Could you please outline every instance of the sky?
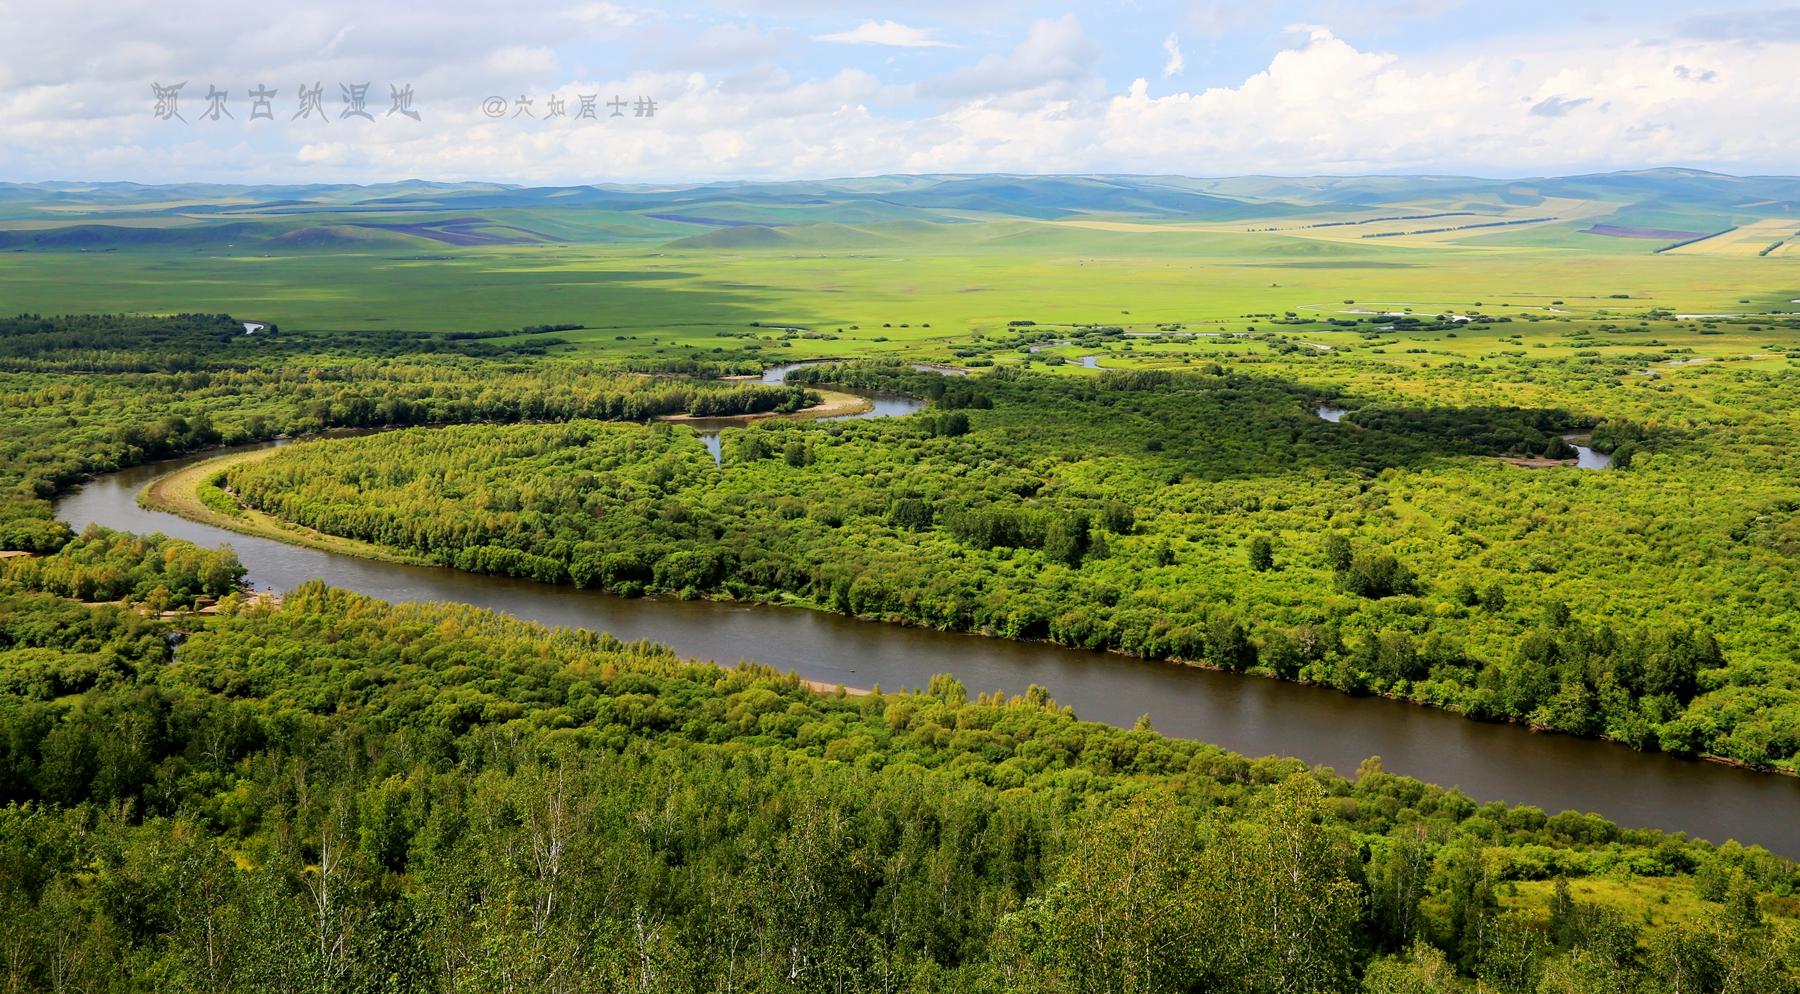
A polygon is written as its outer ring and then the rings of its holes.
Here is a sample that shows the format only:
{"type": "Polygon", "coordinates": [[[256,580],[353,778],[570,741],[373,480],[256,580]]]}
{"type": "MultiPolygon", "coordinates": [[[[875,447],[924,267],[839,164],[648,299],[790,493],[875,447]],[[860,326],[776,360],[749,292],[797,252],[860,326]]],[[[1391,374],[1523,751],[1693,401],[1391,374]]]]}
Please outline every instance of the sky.
{"type": "Polygon", "coordinates": [[[735,0],[638,5],[629,0],[392,3],[199,0],[177,4],[0,2],[0,182],[374,183],[413,179],[540,185],[836,178],[896,173],[1447,174],[1513,177],[1680,165],[1738,174],[1800,174],[1800,7],[1746,1],[1716,5],[1648,0],[1204,0],[1040,3],[1027,0],[911,0],[907,3],[735,0]]]}

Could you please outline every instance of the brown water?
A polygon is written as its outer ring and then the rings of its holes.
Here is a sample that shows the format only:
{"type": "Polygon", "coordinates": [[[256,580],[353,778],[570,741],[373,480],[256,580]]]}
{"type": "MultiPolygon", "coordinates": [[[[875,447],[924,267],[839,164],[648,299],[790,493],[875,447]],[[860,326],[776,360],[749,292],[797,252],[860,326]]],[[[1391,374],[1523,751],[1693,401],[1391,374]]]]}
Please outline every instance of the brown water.
{"type": "Polygon", "coordinates": [[[817,680],[857,687],[924,686],[933,673],[953,672],[973,693],[1001,689],[1013,694],[1040,683],[1083,718],[1127,727],[1145,713],[1164,734],[1210,742],[1249,756],[1279,754],[1351,773],[1366,756],[1380,755],[1386,770],[1461,789],[1476,800],[1534,804],[1552,813],[1569,808],[1601,814],[1623,825],[1680,831],[1719,842],[1732,839],[1800,857],[1800,780],[1633,751],[1617,745],[1468,720],[1454,714],[1383,699],[1355,698],[1330,690],[1057,647],[891,625],[796,609],[658,598],[628,600],[592,591],[452,571],[358,560],[232,533],[137,507],[135,493],[153,478],[218,454],[212,453],[103,476],[58,503],[59,515],[78,529],[89,522],[144,533],[159,531],[210,546],[230,542],[259,588],[286,589],[313,578],[394,602],[434,600],[467,602],[549,625],[582,627],[666,643],[682,654],[732,663],[745,656],[817,680]]]}

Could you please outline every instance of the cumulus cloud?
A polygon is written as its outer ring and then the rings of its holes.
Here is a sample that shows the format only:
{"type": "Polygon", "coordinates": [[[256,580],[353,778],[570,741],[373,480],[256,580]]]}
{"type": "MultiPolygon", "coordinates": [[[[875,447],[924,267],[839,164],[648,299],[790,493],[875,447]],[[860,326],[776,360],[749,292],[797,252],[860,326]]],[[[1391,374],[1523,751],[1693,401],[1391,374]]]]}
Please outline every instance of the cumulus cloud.
{"type": "MultiPolygon", "coordinates": [[[[268,182],[371,182],[411,177],[537,183],[805,177],[936,171],[1274,173],[1401,171],[1520,173],[1680,164],[1744,171],[1791,171],[1800,154],[1800,134],[1766,125],[1800,114],[1800,41],[1692,23],[1662,40],[1602,45],[1487,44],[1477,54],[1398,55],[1353,45],[1324,27],[1303,28],[1259,70],[1229,84],[1152,97],[1146,82],[1102,79],[1102,49],[1073,13],[1019,24],[973,53],[933,46],[907,75],[884,65],[895,45],[807,45],[819,26],[707,18],[613,4],[502,10],[470,0],[442,0],[426,17],[404,8],[325,0],[299,8],[198,0],[192,23],[165,28],[120,5],[107,16],[69,21],[51,5],[21,6],[0,45],[0,179],[268,182]],[[185,81],[182,122],[153,119],[150,84],[185,81]],[[296,82],[323,82],[331,118],[294,120],[296,82]],[[338,85],[368,82],[374,121],[342,117],[338,85]],[[195,97],[215,85],[230,92],[231,119],[199,120],[195,97]],[[421,121],[386,114],[389,84],[414,85],[421,121]],[[248,120],[245,91],[261,83],[277,90],[274,120],[248,120]],[[501,97],[508,114],[489,118],[480,107],[487,96],[501,97]],[[536,119],[510,116],[520,96],[531,99],[536,119]],[[658,102],[654,118],[635,114],[639,96],[658,102]],[[647,70],[616,69],[630,50],[647,70]],[[595,117],[579,116],[583,96],[597,101],[595,117]]],[[[1165,53],[1133,73],[1174,79],[1184,69],[1179,36],[1169,35],[1165,53]]],[[[861,23],[900,38],[928,30],[873,17],[861,23]]]]}
{"type": "Polygon", "coordinates": [[[1296,171],[1438,170],[1457,165],[1482,171],[1534,172],[1681,163],[1747,168],[1794,161],[1800,141],[1753,127],[1751,122],[1800,109],[1800,92],[1785,67],[1799,54],[1794,47],[1749,50],[1683,43],[1538,53],[1514,60],[1487,57],[1411,65],[1391,56],[1358,50],[1325,30],[1314,30],[1304,45],[1277,55],[1268,68],[1236,87],[1151,99],[1141,83],[1113,101],[1099,142],[1116,156],[1122,153],[1193,162],[1190,171],[1296,171]],[[1677,78],[1675,65],[1733,64],[1733,78],[1705,84],[1677,78]]]}
{"type": "Polygon", "coordinates": [[[911,27],[891,20],[879,22],[867,19],[850,31],[812,36],[814,41],[848,44],[866,44],[914,48],[937,47],[957,47],[949,43],[935,39],[931,30],[911,27]]]}

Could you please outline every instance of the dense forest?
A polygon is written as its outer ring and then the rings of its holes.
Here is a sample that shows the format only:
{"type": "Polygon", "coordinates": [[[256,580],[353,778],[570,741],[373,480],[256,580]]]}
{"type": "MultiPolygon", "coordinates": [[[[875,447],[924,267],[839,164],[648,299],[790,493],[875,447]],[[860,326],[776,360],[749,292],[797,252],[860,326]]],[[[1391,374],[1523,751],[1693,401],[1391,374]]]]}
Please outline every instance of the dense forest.
{"type": "Polygon", "coordinates": [[[729,990],[1450,991],[1477,977],[1486,991],[1790,991],[1800,866],[1760,851],[1622,829],[1597,817],[1475,802],[1365,764],[1355,781],[1290,760],[1248,760],[1204,745],[1079,721],[1039,688],[976,695],[946,675],[926,688],[855,696],[818,692],[763,668],[688,664],[656,646],[531,626],[458,605],[392,606],[312,583],[275,605],[227,597],[218,616],[167,623],[34,593],[0,597],[0,961],[9,990],[305,991],[729,990]]]}
{"type": "MultiPolygon", "coordinates": [[[[422,331],[370,330],[325,333],[285,332],[277,325],[246,322],[227,314],[24,316],[0,319],[0,370],[75,373],[112,372],[184,372],[272,368],[295,360],[433,358],[523,359],[544,354],[565,342],[553,333],[580,329],[580,325],[539,325],[510,330],[437,334],[422,331]]],[[[634,371],[718,375],[757,372],[762,364],[751,352],[718,350],[702,359],[639,360],[629,364],[634,371]]]]}
{"type": "Polygon", "coordinates": [[[366,540],[459,568],[616,590],[794,600],[857,615],[1187,661],[1409,699],[1578,735],[1604,735],[1642,749],[1724,756],[1755,766],[1791,766],[1800,745],[1792,545],[1783,536],[1795,506],[1779,478],[1691,476],[1675,433],[1625,418],[1587,426],[1624,457],[1608,472],[1522,470],[1468,455],[1544,455],[1583,420],[1562,411],[1480,406],[1418,414],[1374,403],[1336,425],[1313,415],[1319,391],[1269,375],[1145,372],[1076,379],[1003,370],[969,381],[894,366],[800,369],[799,377],[916,392],[935,399],[932,410],[901,420],[766,424],[724,432],[720,469],[685,428],[603,424],[455,428],[307,444],[232,470],[220,481],[247,505],[331,534],[366,540]]]}
{"type": "Polygon", "coordinates": [[[1762,850],[1622,827],[1592,815],[1476,801],[1363,764],[1355,776],[1082,721],[1039,687],[970,693],[950,674],[923,687],[827,692],[751,663],[725,668],[586,631],[548,631],[461,605],[388,605],[313,582],[272,603],[237,591],[245,570],[229,550],[54,521],[49,500],[84,475],[223,444],[344,427],[444,426],[301,443],[212,478],[208,496],[461,567],[644,594],[761,598],[915,623],[1175,658],[1421,701],[1651,747],[1788,767],[1795,751],[1789,479],[1783,377],[1720,373],[1682,391],[1607,395],[1584,367],[1542,368],[1506,385],[1469,368],[1314,385],[1253,364],[1068,377],[1002,368],[968,379],[887,364],[806,368],[782,388],[716,380],[733,359],[612,368],[502,347],[555,329],[463,339],[269,336],[266,354],[218,316],[20,320],[0,328],[0,546],[33,554],[0,561],[0,965],[7,991],[939,990],[1509,992],[1800,992],[1800,866],[1762,850]],[[933,406],[899,420],[761,423],[724,432],[717,467],[692,429],[653,415],[797,409],[829,383],[914,393],[933,406]],[[1524,471],[1490,457],[1552,456],[1578,431],[1616,454],[1613,471],[1524,471]],[[1320,402],[1355,409],[1338,425],[1314,416],[1320,402]]]}

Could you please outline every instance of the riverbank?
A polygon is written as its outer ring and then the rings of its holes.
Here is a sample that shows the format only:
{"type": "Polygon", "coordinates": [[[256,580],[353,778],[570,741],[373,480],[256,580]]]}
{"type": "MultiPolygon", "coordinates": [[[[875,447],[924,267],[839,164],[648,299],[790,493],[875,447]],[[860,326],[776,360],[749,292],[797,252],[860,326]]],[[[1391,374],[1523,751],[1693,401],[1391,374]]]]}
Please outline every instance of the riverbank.
{"type": "Polygon", "coordinates": [[[816,390],[823,399],[819,405],[788,413],[770,411],[728,416],[702,416],[687,414],[665,416],[656,420],[674,423],[704,423],[710,426],[740,425],[763,420],[807,420],[853,416],[874,410],[875,404],[870,398],[837,391],[816,390]]]}
{"type": "Polygon", "coordinates": [[[732,663],[747,658],[830,688],[924,686],[935,675],[951,670],[970,691],[1043,686],[1082,717],[1129,729],[1146,712],[1162,734],[1210,742],[1246,756],[1293,756],[1312,764],[1351,770],[1372,754],[1382,756],[1386,770],[1461,789],[1479,802],[1501,799],[1554,811],[1570,808],[1598,812],[1615,821],[1800,853],[1800,781],[1709,762],[1695,762],[1574,736],[1532,733],[1523,726],[1472,720],[1451,710],[1378,696],[1356,697],[1331,688],[1063,646],[852,618],[793,598],[762,604],[725,598],[621,597],[596,590],[330,553],[295,542],[292,535],[249,536],[144,508],[136,498],[148,483],[209,459],[188,457],[96,477],[57,501],[59,518],[145,534],[157,531],[207,547],[233,542],[256,588],[288,591],[312,579],[395,603],[467,603],[545,625],[608,632],[626,642],[641,639],[668,645],[683,657],[732,663]]]}
{"type": "Polygon", "coordinates": [[[275,540],[320,551],[395,563],[427,565],[423,558],[404,555],[371,543],[329,535],[241,505],[235,514],[224,513],[204,503],[199,494],[199,488],[221,476],[232,467],[258,461],[279,450],[269,448],[223,455],[153,480],[137,494],[137,504],[145,509],[170,513],[191,521],[247,535],[275,540]]]}
{"type": "MultiPolygon", "coordinates": [[[[422,566],[437,566],[426,558],[362,541],[330,535],[238,504],[237,514],[218,506],[222,491],[211,492],[212,507],[200,495],[200,487],[218,479],[229,467],[264,458],[275,449],[270,448],[215,458],[153,481],[138,496],[139,507],[175,513],[190,521],[305,548],[367,560],[422,566]]],[[[1170,656],[1161,661],[1183,667],[1230,672],[1236,677],[1249,676],[1353,697],[1379,697],[1412,707],[1439,711],[1464,721],[1508,724],[1537,733],[1552,733],[1573,739],[1615,743],[1606,735],[1577,735],[1516,720],[1472,718],[1453,703],[1372,688],[1356,694],[1318,680],[1283,677],[1259,668],[1243,671],[1229,671],[1203,661],[1170,656]]],[[[701,595],[703,599],[732,604],[804,609],[808,613],[843,614],[826,603],[788,591],[766,596],[701,595]]],[[[1797,774],[1793,766],[1777,763],[1757,766],[1702,750],[1690,758],[1793,779],[1797,774]]],[[[906,628],[926,627],[897,614],[842,615],[855,619],[906,628]]],[[[993,630],[975,629],[962,634],[1010,643],[1056,645],[1051,642],[1010,638],[993,630]]],[[[1109,648],[1103,652],[1114,658],[1145,659],[1137,654],[1109,648]]]]}

